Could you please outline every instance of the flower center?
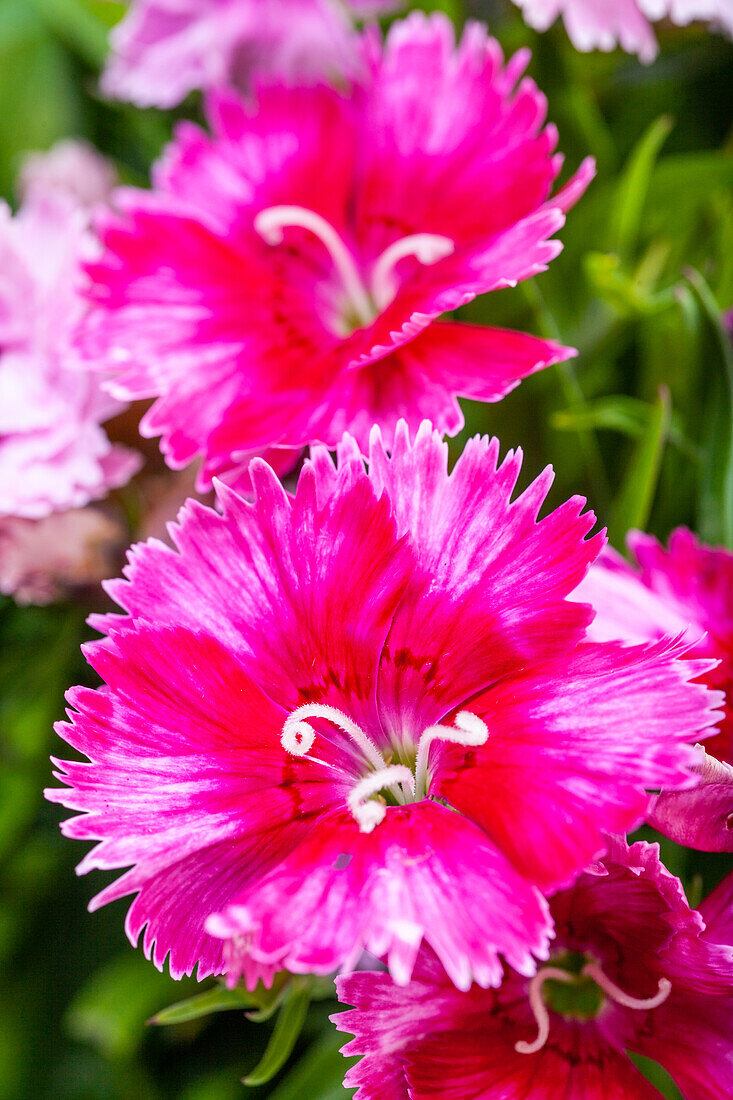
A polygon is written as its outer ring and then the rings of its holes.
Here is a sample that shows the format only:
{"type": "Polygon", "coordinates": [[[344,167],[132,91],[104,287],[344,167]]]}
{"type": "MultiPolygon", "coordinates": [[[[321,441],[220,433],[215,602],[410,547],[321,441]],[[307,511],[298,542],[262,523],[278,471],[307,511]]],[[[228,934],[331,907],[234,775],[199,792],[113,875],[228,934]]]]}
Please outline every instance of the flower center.
{"type": "Polygon", "coordinates": [[[397,263],[412,255],[422,264],[431,265],[452,254],[455,248],[454,241],[443,235],[428,233],[412,234],[397,240],[381,253],[372,266],[370,277],[366,283],[352,253],[334,227],[323,217],[310,209],[295,205],[278,205],[261,210],[254,219],[254,230],[269,244],[274,246],[283,243],[285,228],[294,227],[305,229],[315,236],[329,253],[345,293],[345,301],[337,319],[338,335],[345,335],[357,328],[368,326],[394,299],[399,288],[399,280],[396,273],[397,263]]]}
{"type": "Polygon", "coordinates": [[[386,816],[386,801],[381,792],[386,791],[397,805],[423,800],[428,796],[429,779],[428,770],[430,745],[438,739],[469,747],[478,747],[488,739],[488,727],[478,716],[468,711],[457,712],[453,726],[438,724],[427,727],[419,738],[414,772],[406,765],[389,763],[368,735],[351,719],[336,708],[320,704],[305,704],[290,714],[283,725],[281,744],[288,753],[331,768],[332,764],[309,754],[315,743],[315,730],[307,719],[321,718],[329,721],[350,738],[360,751],[362,759],[371,769],[355,784],[347,799],[347,805],[362,832],[371,832],[386,816]]]}
{"type": "Polygon", "coordinates": [[[546,1045],[550,1030],[548,1007],[558,1014],[571,1019],[589,1020],[597,1016],[607,999],[629,1009],[648,1011],[661,1005],[669,996],[672,986],[667,978],[659,978],[657,994],[649,998],[635,998],[625,992],[608,978],[598,963],[586,961],[584,956],[572,952],[556,961],[562,965],[542,967],[529,983],[528,997],[538,1028],[537,1038],[531,1042],[520,1040],[515,1043],[516,1052],[527,1054],[536,1053],[546,1045]]]}

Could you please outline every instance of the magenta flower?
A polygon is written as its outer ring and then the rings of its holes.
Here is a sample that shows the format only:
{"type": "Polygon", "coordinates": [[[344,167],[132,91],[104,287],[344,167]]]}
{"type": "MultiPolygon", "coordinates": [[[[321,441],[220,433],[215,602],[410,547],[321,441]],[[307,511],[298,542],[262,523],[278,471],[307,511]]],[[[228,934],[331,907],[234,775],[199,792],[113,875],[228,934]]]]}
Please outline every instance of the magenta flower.
{"type": "Polygon", "coordinates": [[[513,0],[522,10],[527,24],[543,32],[561,15],[571,40],[578,50],[585,51],[596,49],[610,51],[618,45],[627,52],[637,54],[642,62],[650,63],[656,56],[659,48],[650,22],[666,18],[679,25],[685,25],[695,20],[709,21],[717,29],[733,33],[733,5],[730,0],[513,0]]]}
{"type": "Polygon", "coordinates": [[[531,979],[508,972],[500,990],[456,991],[431,952],[422,950],[411,985],[398,989],[385,974],[364,972],[337,979],[340,999],[357,1007],[332,1017],[338,1029],[355,1035],[342,1052],[363,1057],[346,1075],[345,1086],[358,1086],[354,1100],[500,1100],[660,1100],[661,1095],[635,1068],[624,1052],[638,1053],[665,1066],[689,1100],[723,1100],[733,1075],[733,874],[696,911],[690,910],[680,882],[660,864],[657,845],[612,841],[608,854],[550,902],[557,932],[551,958],[531,979]]]}
{"type": "Polygon", "coordinates": [[[605,551],[576,593],[575,598],[592,603],[597,613],[589,632],[596,641],[618,639],[635,643],[683,633],[693,655],[714,658],[718,664],[705,675],[705,683],[726,692],[725,714],[718,734],[707,742],[706,749],[722,760],[733,764],[733,573],[733,551],[704,545],[687,528],[678,528],[671,535],[666,550],[651,536],[635,533],[629,535],[628,544],[639,568],[634,568],[613,551],[605,551]]]}
{"type": "Polygon", "coordinates": [[[541,891],[567,884],[605,847],[603,828],[624,829],[643,819],[649,787],[686,785],[694,751],[686,742],[714,722],[715,693],[688,681],[710,665],[676,659],[677,649],[665,642],[633,648],[583,642],[591,609],[567,600],[602,544],[602,534],[586,538],[594,520],[577,497],[536,521],[552,478],[548,470],[512,503],[521,458],[511,453],[497,469],[498,443],[475,437],[448,476],[446,446],[425,424],[412,445],[402,424],[390,459],[375,429],[368,474],[353,439],[344,437],[337,469],[324,449],[315,450],[290,498],[266,463],[252,463],[253,504],[220,487],[223,516],[190,501],[172,532],[178,552],[152,540],[132,549],[125,579],[107,587],[126,613],[94,620],[108,637],[87,647],[87,658],[108,685],[100,691],[78,688],[68,695],[75,712],[59,732],[92,763],[60,762],[58,775],[70,788],[49,791],[47,797],[81,813],[62,827],[69,837],[100,840],[78,870],[131,868],[95,898],[93,907],[135,893],[125,927],[160,967],[168,955],[173,975],[223,973],[253,981],[277,968],[324,973],[355,964],[364,949],[386,957],[395,980],[407,982],[421,941],[429,943],[458,987],[501,981],[500,955],[527,977],[548,951],[552,926],[541,891]]]}
{"type": "Polygon", "coordinates": [[[96,377],[66,366],[68,338],[84,307],[77,290],[80,256],[87,234],[87,212],[64,196],[30,198],[14,218],[4,205],[0,209],[0,517],[44,518],[53,512],[81,506],[127,481],[140,464],[137,454],[111,444],[100,424],[121,407],[101,390],[96,377]]]}
{"type": "Polygon", "coordinates": [[[350,98],[324,86],[309,89],[261,88],[256,109],[227,94],[209,98],[212,138],[186,123],[156,171],[154,192],[119,192],[120,214],[101,225],[105,256],[89,268],[91,310],[79,338],[82,357],[93,366],[118,372],[109,389],[119,397],[159,397],[140,425],[145,436],[163,435],[162,448],[175,469],[204,454],[200,488],[267,447],[296,450],[316,440],[333,447],[347,429],[366,453],[370,428],[377,423],[388,447],[401,416],[414,428],[427,416],[441,432],[457,433],[464,421],[455,394],[496,401],[532,372],[574,353],[526,334],[435,319],[477,296],[541,272],[561,248],[552,237],[594,173],[588,162],[563,192],[547,200],[562,160],[555,154],[556,130],[543,125],[546,101],[530,79],[516,83],[528,59],[524,50],[504,66],[498,44],[477,24],[470,25],[456,48],[450,21],[415,13],[391,29],[383,50],[375,38],[364,40],[369,75],[350,98]]]}
{"type": "Polygon", "coordinates": [[[194,89],[209,89],[229,84],[248,90],[254,76],[270,75],[278,79],[322,78],[342,74],[353,75],[358,66],[358,40],[353,32],[348,10],[367,15],[400,5],[380,0],[339,4],[333,0],[134,0],[126,16],[110,34],[111,54],[100,85],[108,96],[132,101],[139,106],[173,107],[194,89]]]}
{"type": "Polygon", "coordinates": [[[661,793],[652,797],[647,821],[661,833],[682,845],[700,850],[733,852],[733,766],[705,753],[702,746],[696,746],[700,756],[694,770],[699,776],[699,784],[691,790],[661,793]]]}

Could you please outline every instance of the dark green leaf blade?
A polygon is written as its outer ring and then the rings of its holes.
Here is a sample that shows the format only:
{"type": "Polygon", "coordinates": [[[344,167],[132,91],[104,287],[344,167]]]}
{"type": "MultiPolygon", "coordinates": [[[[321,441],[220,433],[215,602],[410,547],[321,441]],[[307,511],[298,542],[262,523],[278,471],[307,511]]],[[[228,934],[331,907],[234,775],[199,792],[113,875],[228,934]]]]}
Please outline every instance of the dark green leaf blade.
{"type": "Polygon", "coordinates": [[[629,462],[622,485],[612,509],[609,525],[609,537],[612,543],[619,547],[623,545],[628,529],[646,527],[658,480],[664,447],[669,433],[670,417],[670,404],[668,391],[660,386],[659,397],[650,417],[647,433],[640,439],[629,462]]]}
{"type": "Polygon", "coordinates": [[[290,1056],[304,1024],[310,1002],[310,994],[307,984],[294,984],[290,994],[278,1016],[269,1042],[264,1054],[258,1065],[243,1080],[244,1085],[255,1086],[265,1084],[277,1074],[290,1056]]]}

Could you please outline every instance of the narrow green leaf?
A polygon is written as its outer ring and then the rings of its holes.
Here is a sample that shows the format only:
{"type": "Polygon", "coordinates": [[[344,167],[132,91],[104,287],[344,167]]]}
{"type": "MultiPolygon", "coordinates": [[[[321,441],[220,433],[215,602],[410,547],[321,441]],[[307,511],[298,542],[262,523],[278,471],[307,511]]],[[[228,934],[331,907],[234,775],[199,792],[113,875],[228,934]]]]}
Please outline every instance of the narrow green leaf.
{"type": "Polygon", "coordinates": [[[658,480],[664,446],[668,436],[670,421],[670,406],[668,390],[661,386],[658,400],[649,419],[648,430],[638,443],[629,462],[623,482],[612,509],[609,525],[609,538],[614,545],[622,546],[628,529],[646,527],[658,480]]]}
{"type": "Polygon", "coordinates": [[[271,1080],[283,1066],[292,1052],[304,1024],[310,1001],[310,994],[306,983],[297,985],[294,981],[291,992],[279,1014],[263,1057],[253,1071],[243,1079],[243,1083],[250,1086],[262,1085],[271,1080]]]}
{"type": "Polygon", "coordinates": [[[223,986],[218,986],[176,1003],[159,1011],[150,1019],[149,1023],[162,1026],[185,1023],[214,1013],[236,1009],[245,1009],[257,1007],[260,1002],[256,993],[238,989],[228,989],[223,986]]]}
{"type": "Polygon", "coordinates": [[[648,426],[650,405],[643,401],[626,395],[615,395],[589,402],[584,405],[556,412],[551,419],[552,426],[558,430],[584,431],[590,429],[605,429],[614,430],[637,439],[644,434],[648,426]]]}
{"type": "Polygon", "coordinates": [[[712,541],[723,541],[727,547],[733,547],[733,347],[729,336],[722,325],[720,309],[706,281],[697,271],[689,270],[686,274],[704,320],[703,332],[710,383],[710,401],[706,444],[703,449],[704,457],[700,496],[701,523],[703,536],[712,541]]]}
{"type": "Polygon", "coordinates": [[[32,4],[51,31],[65,41],[67,45],[93,66],[101,67],[108,50],[108,28],[90,8],[80,0],[32,0],[32,4]]]}
{"type": "Polygon", "coordinates": [[[637,243],[644,208],[654,167],[662,147],[673,126],[671,117],[664,115],[654,121],[638,142],[631,154],[623,171],[617,188],[615,205],[611,212],[610,227],[610,249],[616,252],[625,260],[629,260],[633,254],[637,243]]]}
{"type": "Polygon", "coordinates": [[[348,1068],[357,1062],[355,1058],[346,1058],[340,1053],[340,1049],[348,1040],[350,1036],[329,1030],[320,1035],[308,1049],[304,1055],[271,1094],[268,1100],[303,1100],[304,1096],[311,1100],[345,1100],[352,1095],[352,1090],[347,1091],[343,1088],[342,1081],[348,1068]]]}
{"type": "Polygon", "coordinates": [[[257,1023],[265,1022],[271,1019],[292,992],[292,984],[287,981],[278,986],[274,986],[266,992],[270,995],[261,1000],[255,1010],[246,1012],[247,1019],[257,1023]]]}
{"type": "MultiPolygon", "coordinates": [[[[656,413],[656,406],[627,395],[614,395],[590,401],[582,406],[557,411],[550,418],[551,426],[557,430],[564,431],[611,430],[635,439],[645,436],[656,413]]],[[[696,461],[700,458],[696,446],[684,431],[679,417],[671,413],[667,440],[690,458],[696,461]]]]}

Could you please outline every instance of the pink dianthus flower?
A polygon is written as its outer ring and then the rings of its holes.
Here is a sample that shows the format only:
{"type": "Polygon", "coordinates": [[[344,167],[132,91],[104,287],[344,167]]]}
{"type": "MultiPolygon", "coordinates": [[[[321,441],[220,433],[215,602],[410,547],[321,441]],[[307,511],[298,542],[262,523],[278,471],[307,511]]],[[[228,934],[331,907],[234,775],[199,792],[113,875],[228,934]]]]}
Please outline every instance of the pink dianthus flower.
{"type": "Polygon", "coordinates": [[[62,509],[77,508],[127,481],[140,464],[137,454],[110,443],[100,424],[119,409],[118,402],[102,391],[98,378],[86,372],[68,368],[67,357],[69,336],[85,307],[77,292],[80,253],[86,242],[88,213],[66,195],[45,193],[29,199],[14,217],[6,206],[0,206],[0,465],[0,517],[42,518],[62,509]]]}
{"type": "Polygon", "coordinates": [[[134,0],[127,14],[110,35],[111,53],[101,82],[102,90],[111,97],[129,100],[142,107],[153,106],[164,108],[175,106],[191,91],[231,84],[247,91],[255,74],[289,80],[353,74],[357,68],[358,44],[348,9],[356,15],[368,15],[399,6],[386,0],[364,0],[356,2],[336,0],[134,0]]]}
{"type": "Polygon", "coordinates": [[[554,126],[543,127],[546,101],[530,79],[517,82],[529,56],[523,50],[504,66],[499,46],[479,24],[469,25],[456,48],[452,24],[445,17],[414,14],[392,27],[383,49],[375,37],[363,42],[369,75],[349,97],[329,88],[260,87],[256,106],[225,93],[210,97],[208,108],[213,137],[185,122],[154,174],[154,192],[119,191],[119,213],[101,225],[104,257],[89,267],[91,310],[79,335],[79,352],[87,364],[118,372],[109,389],[120,398],[158,397],[141,424],[143,435],[160,435],[168,463],[177,469],[203,453],[200,490],[259,451],[297,449],[317,440],[333,447],[346,429],[366,452],[371,425],[378,424],[389,447],[399,417],[415,428],[425,416],[444,432],[455,434],[464,422],[455,395],[496,401],[533,371],[573,354],[571,350],[522,333],[436,320],[443,313],[543,270],[562,247],[552,237],[594,173],[589,162],[555,198],[547,199],[561,165],[554,126]]]}
{"type": "Polygon", "coordinates": [[[650,22],[667,18],[678,25],[685,25],[695,20],[705,20],[729,33],[733,32],[733,0],[513,0],[523,11],[526,22],[539,31],[545,31],[558,16],[562,15],[569,37],[578,50],[585,51],[596,49],[608,51],[619,45],[625,52],[637,54],[642,62],[650,63],[656,56],[659,48],[650,22]]]}
{"type": "Polygon", "coordinates": [[[556,933],[550,960],[530,979],[508,971],[500,989],[458,992],[430,952],[421,951],[411,985],[398,989],[384,973],[360,973],[337,979],[340,1000],[357,1007],[333,1017],[338,1029],[355,1035],[342,1052],[363,1057],[346,1075],[345,1086],[358,1088],[354,1100],[619,1100],[661,1100],[661,1095],[628,1060],[627,1051],[652,1059],[671,1073],[687,1100],[721,1100],[730,1094],[733,1072],[733,874],[696,911],[689,908],[681,883],[659,861],[658,846],[640,842],[630,846],[614,839],[604,859],[584,872],[571,889],[558,893],[551,901],[556,933]]]}
{"type": "Polygon", "coordinates": [[[131,868],[96,897],[92,907],[135,893],[125,928],[159,967],[168,958],[172,975],[223,973],[252,982],[279,969],[326,973],[355,964],[364,950],[385,957],[396,981],[408,982],[421,941],[433,948],[457,987],[497,985],[503,976],[499,955],[528,978],[548,955],[552,924],[542,892],[565,886],[607,846],[603,829],[625,830],[644,818],[648,787],[687,785],[694,751],[686,742],[714,722],[716,694],[689,680],[707,670],[709,663],[677,659],[679,647],[666,641],[637,647],[584,642],[591,609],[567,600],[602,545],[603,535],[587,536],[595,520],[577,497],[537,521],[552,478],[548,470],[511,502],[522,459],[511,452],[498,467],[498,442],[474,437],[448,475],[446,446],[426,424],[411,443],[402,424],[390,458],[375,428],[368,473],[353,439],[344,437],[337,467],[323,448],[314,449],[291,498],[264,461],[252,463],[253,503],[220,486],[223,515],[190,501],[171,532],[177,551],[153,540],[132,549],[125,577],[106,586],[125,613],[94,618],[107,637],[86,647],[87,658],[107,684],[101,691],[77,687],[67,696],[74,710],[58,732],[91,763],[58,762],[58,776],[69,788],[50,790],[47,797],[81,813],[62,826],[69,837],[99,840],[78,870],[131,868]]]}
{"type": "Polygon", "coordinates": [[[725,714],[719,734],[708,741],[705,749],[724,761],[733,764],[733,553],[725,548],[706,546],[687,528],[679,528],[672,532],[666,549],[652,536],[633,531],[628,538],[628,545],[636,564],[632,566],[614,551],[606,549],[575,594],[576,599],[590,602],[596,610],[596,617],[589,630],[589,635],[598,641],[616,639],[635,643],[656,639],[671,634],[684,634],[693,656],[714,658],[717,664],[704,676],[707,684],[726,692],[725,714]]]}
{"type": "Polygon", "coordinates": [[[716,663],[702,678],[710,686],[723,691],[725,699],[719,733],[706,742],[707,753],[698,747],[699,757],[695,769],[701,779],[695,790],[663,793],[651,803],[649,819],[656,829],[682,844],[704,850],[733,851],[733,553],[726,549],[706,546],[689,530],[681,527],[672,533],[666,550],[653,537],[636,532],[627,539],[637,566],[631,565],[613,550],[606,549],[574,594],[574,598],[592,603],[597,613],[588,634],[598,641],[617,639],[632,643],[654,640],[672,634],[684,635],[692,657],[711,657],[716,663]]]}

